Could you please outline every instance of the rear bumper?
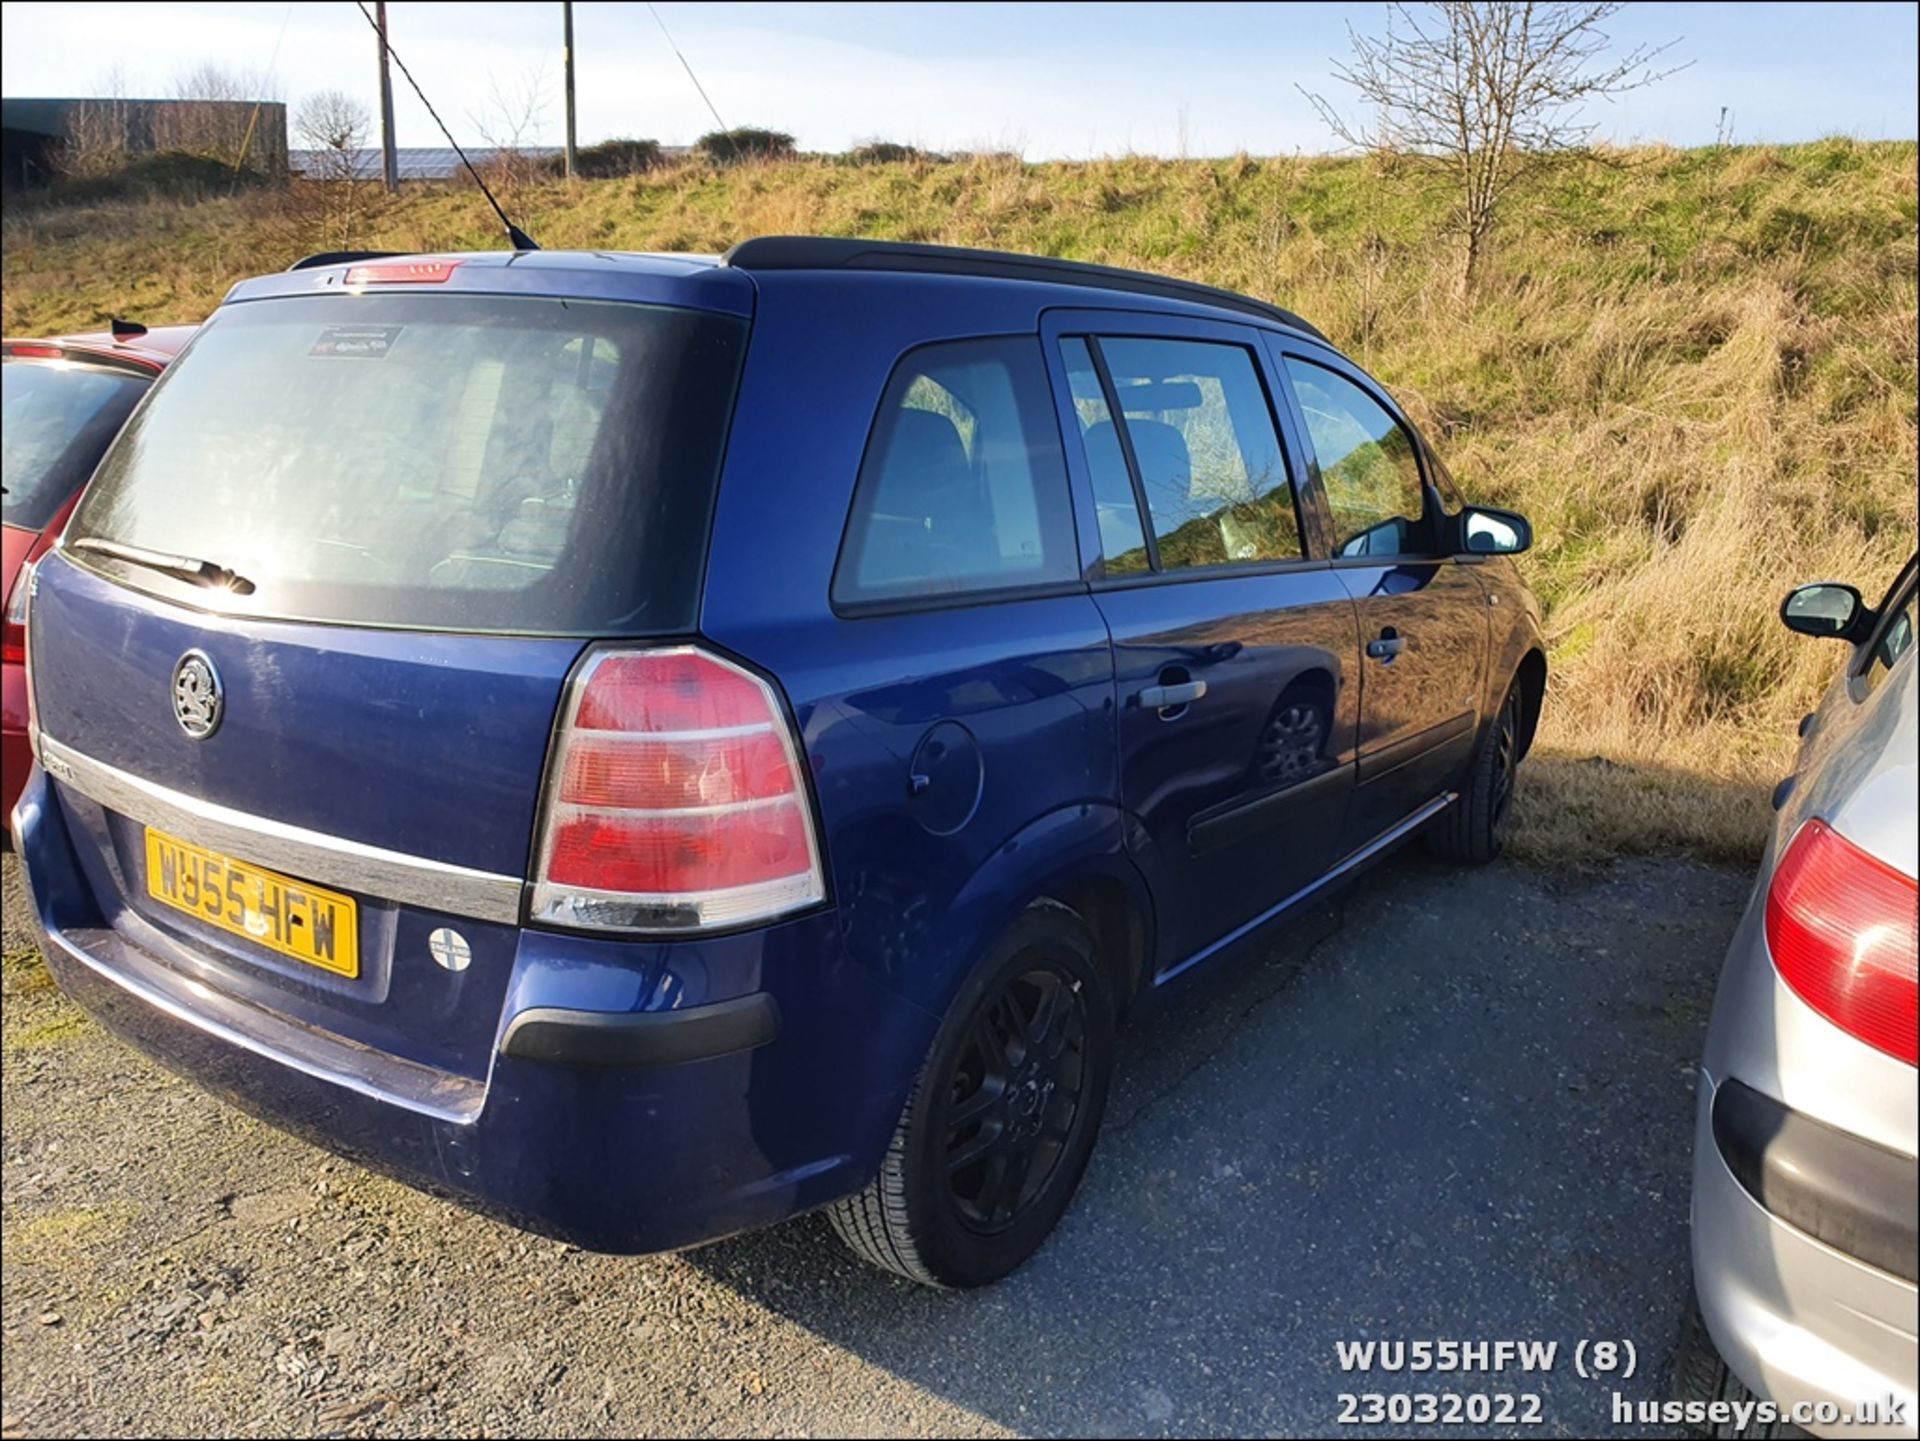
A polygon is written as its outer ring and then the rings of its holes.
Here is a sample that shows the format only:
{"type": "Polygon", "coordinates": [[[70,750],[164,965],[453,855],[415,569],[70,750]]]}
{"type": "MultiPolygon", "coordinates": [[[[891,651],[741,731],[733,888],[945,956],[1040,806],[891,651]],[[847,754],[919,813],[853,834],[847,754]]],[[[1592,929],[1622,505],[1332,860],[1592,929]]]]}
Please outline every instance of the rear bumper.
{"type": "Polygon", "coordinates": [[[1912,1284],[1920,1280],[1920,1198],[1913,1159],[1811,1119],[1739,1081],[1730,1078],[1716,1086],[1710,1119],[1716,1149],[1742,1188],[1774,1218],[1852,1258],[1912,1284]]]}
{"type": "Polygon", "coordinates": [[[1873,1247],[1888,1245],[1898,1206],[1912,1204],[1913,1170],[1909,1162],[1903,1178],[1870,1155],[1836,1148],[1837,1132],[1809,1135],[1802,1129],[1813,1123],[1760,1096],[1771,1111],[1750,1104],[1756,1093],[1733,1081],[1719,1084],[1701,1072],[1692,1199],[1692,1248],[1695,1287],[1706,1328],[1729,1366],[1755,1393],[1782,1405],[1828,1402],[1844,1410],[1890,1399],[1904,1403],[1904,1426],[1859,1428],[1814,1426],[1821,1435],[1913,1435],[1916,1410],[1916,1285],[1910,1280],[1848,1254],[1769,1210],[1770,1206],[1839,1238],[1874,1235],[1873,1247]],[[1858,1187],[1903,1181],[1906,1196],[1860,1195],[1858,1187]],[[1820,1206],[1819,1198],[1843,1195],[1855,1189],[1848,1215],[1820,1206]],[[1791,1166],[1803,1168],[1796,1182],[1786,1179],[1791,1166]]]}
{"type": "Polygon", "coordinates": [[[43,952],[61,989],[105,1026],[160,1062],[260,1118],[369,1167],[518,1226],[595,1250],[630,1253],[676,1249],[781,1220],[854,1191],[876,1167],[932,1028],[928,1018],[842,977],[834,989],[811,983],[828,973],[837,928],[830,913],[774,927],[786,986],[673,1010],[606,1012],[553,1003],[570,995],[552,945],[522,947],[500,1044],[483,1081],[444,1072],[351,1044],[243,998],[211,993],[132,944],[101,915],[78,864],[60,802],[36,770],[12,816],[43,952]],[[850,1052],[849,1021],[866,1011],[868,1046],[850,1052]]]}

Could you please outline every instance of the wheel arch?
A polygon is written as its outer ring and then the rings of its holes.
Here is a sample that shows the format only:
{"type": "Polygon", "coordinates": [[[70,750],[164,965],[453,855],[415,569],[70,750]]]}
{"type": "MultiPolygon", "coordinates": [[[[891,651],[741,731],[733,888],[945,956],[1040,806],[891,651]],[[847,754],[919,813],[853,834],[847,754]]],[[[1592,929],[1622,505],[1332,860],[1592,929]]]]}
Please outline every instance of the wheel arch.
{"type": "Polygon", "coordinates": [[[1144,909],[1144,890],[1139,895],[1111,874],[1090,873],[1058,881],[1030,904],[1058,904],[1076,915],[1093,934],[1097,956],[1112,981],[1116,1012],[1123,1017],[1145,984],[1149,951],[1150,918],[1144,909]]]}
{"type": "Polygon", "coordinates": [[[1530,750],[1543,709],[1548,673],[1546,654],[1537,646],[1531,646],[1522,656],[1515,671],[1515,681],[1521,688],[1520,756],[1524,758],[1530,750]]]}
{"type": "Polygon", "coordinates": [[[1024,913],[1037,905],[1056,904],[1077,916],[1092,932],[1100,959],[1112,980],[1116,1007],[1123,1012],[1145,983],[1153,941],[1153,908],[1146,882],[1125,851],[1125,820],[1116,806],[1087,803],[1042,816],[997,847],[956,896],[951,913],[969,917],[958,930],[969,938],[971,954],[942,979],[941,994],[922,998],[922,1003],[941,1016],[978,961],[1024,913]]]}

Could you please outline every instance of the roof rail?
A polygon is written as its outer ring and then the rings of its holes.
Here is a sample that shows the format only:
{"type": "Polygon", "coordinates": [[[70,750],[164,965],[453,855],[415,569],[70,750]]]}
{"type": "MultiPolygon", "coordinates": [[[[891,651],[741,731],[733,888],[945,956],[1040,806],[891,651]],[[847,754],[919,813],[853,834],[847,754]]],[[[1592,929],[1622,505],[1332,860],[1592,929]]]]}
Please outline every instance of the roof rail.
{"type": "Polygon", "coordinates": [[[391,258],[409,252],[354,250],[316,253],[298,260],[286,268],[291,272],[342,264],[391,258]]]}
{"type": "Polygon", "coordinates": [[[744,270],[873,269],[997,277],[1149,295],[1229,309],[1275,321],[1322,341],[1324,334],[1289,310],[1245,295],[1196,282],[1086,262],[970,248],[834,237],[766,236],[739,242],[721,257],[721,264],[744,270]]]}

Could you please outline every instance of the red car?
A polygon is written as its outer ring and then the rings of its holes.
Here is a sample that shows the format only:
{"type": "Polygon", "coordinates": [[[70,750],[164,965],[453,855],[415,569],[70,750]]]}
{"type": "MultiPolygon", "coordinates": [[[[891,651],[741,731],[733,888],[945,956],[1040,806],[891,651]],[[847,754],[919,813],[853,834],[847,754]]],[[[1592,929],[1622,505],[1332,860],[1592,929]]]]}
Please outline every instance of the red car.
{"type": "Polygon", "coordinates": [[[0,342],[4,388],[3,438],[4,494],[0,499],[0,594],[7,596],[3,642],[0,646],[0,815],[10,814],[30,768],[24,658],[27,566],[52,545],[93,469],[139,398],[190,338],[196,327],[178,326],[151,329],[116,322],[114,331],[41,340],[9,339],[0,342]]]}

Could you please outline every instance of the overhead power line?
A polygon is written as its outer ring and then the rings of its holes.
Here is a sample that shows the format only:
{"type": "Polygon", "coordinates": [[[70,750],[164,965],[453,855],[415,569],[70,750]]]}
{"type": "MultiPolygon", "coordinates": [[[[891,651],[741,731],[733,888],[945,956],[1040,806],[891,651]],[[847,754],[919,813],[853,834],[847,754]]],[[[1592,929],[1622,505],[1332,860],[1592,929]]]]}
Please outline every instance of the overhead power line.
{"type": "Polygon", "coordinates": [[[654,4],[649,0],[647,7],[688,75],[700,97],[712,115],[719,130],[726,132],[728,128],[684,55],[677,46],[654,4]]]}

